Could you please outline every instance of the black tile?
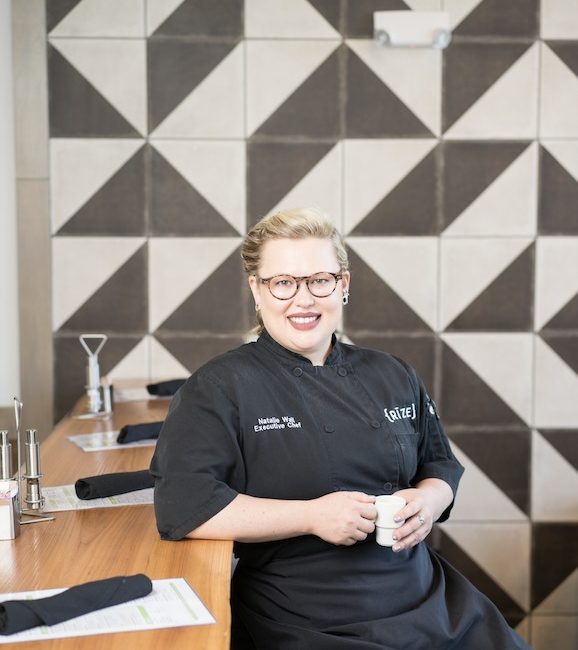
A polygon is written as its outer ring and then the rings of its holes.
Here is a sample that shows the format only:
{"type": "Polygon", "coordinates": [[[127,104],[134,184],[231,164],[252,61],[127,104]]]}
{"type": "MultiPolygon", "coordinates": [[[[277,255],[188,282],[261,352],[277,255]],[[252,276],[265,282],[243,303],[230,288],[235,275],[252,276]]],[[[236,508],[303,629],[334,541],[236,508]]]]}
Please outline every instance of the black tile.
{"type": "Polygon", "coordinates": [[[578,332],[570,333],[553,333],[542,331],[540,335],[547,345],[555,351],[558,356],[578,375],[578,332]]]}
{"type": "Polygon", "coordinates": [[[443,53],[443,129],[446,130],[494,84],[498,79],[529,47],[530,43],[481,43],[453,42],[443,53]]]}
{"type": "Polygon", "coordinates": [[[322,63],[282,104],[259,128],[253,136],[286,136],[330,138],[338,138],[341,134],[341,126],[339,92],[339,60],[341,47],[322,63]]]}
{"type": "Polygon", "coordinates": [[[250,227],[271,210],[302,179],[336,145],[332,144],[311,142],[271,143],[248,142],[247,147],[247,201],[248,227],[250,227]]]}
{"type": "Polygon", "coordinates": [[[235,236],[239,234],[221,214],[153,147],[151,154],[150,205],[149,211],[150,219],[150,231],[152,235],[209,236],[235,236]]]}
{"type": "Polygon", "coordinates": [[[73,8],[81,2],[81,0],[46,0],[45,4],[46,18],[46,26],[47,32],[52,31],[73,8]]]}
{"type": "Polygon", "coordinates": [[[148,327],[147,260],[147,254],[146,245],[144,245],[135,253],[63,324],[59,331],[64,332],[72,331],[80,333],[86,331],[129,333],[139,332],[144,336],[148,327]]]}
{"type": "Polygon", "coordinates": [[[413,336],[406,336],[400,335],[396,336],[373,334],[347,334],[354,344],[359,346],[383,351],[392,354],[410,364],[417,372],[432,397],[436,400],[436,393],[434,385],[435,369],[435,352],[436,338],[434,334],[424,334],[413,336]]]}
{"type": "Polygon", "coordinates": [[[208,336],[212,334],[235,334],[242,338],[253,325],[252,321],[254,309],[246,277],[241,265],[240,250],[236,249],[158,328],[155,335],[174,333],[174,332],[203,334],[208,336]]]}
{"type": "Polygon", "coordinates": [[[442,378],[440,408],[446,425],[499,426],[525,426],[525,424],[495,392],[456,354],[444,342],[442,350],[442,378]]]}
{"type": "MultiPolygon", "coordinates": [[[[78,339],[78,335],[68,335],[56,334],[54,340],[54,384],[55,388],[54,405],[54,415],[55,421],[60,420],[75,404],[77,400],[85,394],[87,356],[78,339]]],[[[98,356],[101,377],[110,372],[142,339],[142,335],[131,335],[109,334],[109,338],[102,349],[98,356]]]]}
{"type": "Polygon", "coordinates": [[[348,48],[347,53],[346,128],[346,134],[348,138],[375,138],[411,136],[418,137],[433,137],[432,133],[407,106],[404,102],[400,100],[354,52],[348,48]]]}
{"type": "Polygon", "coordinates": [[[539,189],[538,227],[539,234],[548,235],[578,235],[578,212],[575,207],[578,203],[578,181],[544,148],[540,146],[539,167],[540,184],[539,189]]]}
{"type": "Polygon", "coordinates": [[[313,6],[331,25],[335,29],[339,32],[342,32],[342,8],[347,0],[308,0],[309,4],[313,6]]]}
{"type": "Polygon", "coordinates": [[[578,429],[548,430],[540,429],[540,433],[566,460],[578,471],[578,429]]]}
{"type": "Polygon", "coordinates": [[[578,566],[578,523],[545,523],[543,524],[534,524],[532,530],[532,585],[531,592],[532,606],[535,607],[540,603],[562,583],[578,566]]]}
{"type": "Polygon", "coordinates": [[[53,47],[48,45],[49,118],[51,137],[141,137],[131,124],[53,47]]]}
{"type": "Polygon", "coordinates": [[[525,37],[532,38],[538,35],[539,0],[493,0],[483,0],[454,30],[455,35],[472,36],[500,36],[525,37]]]}
{"type": "Polygon", "coordinates": [[[524,251],[445,329],[449,331],[533,331],[534,267],[535,250],[533,244],[524,251]]]}
{"type": "Polygon", "coordinates": [[[442,145],[444,157],[442,181],[444,190],[443,207],[443,229],[447,228],[530,144],[526,142],[446,142],[442,145]]]}
{"type": "Polygon", "coordinates": [[[145,167],[146,147],[143,146],[60,228],[58,235],[145,235],[145,167]]]}
{"type": "Polygon", "coordinates": [[[221,336],[199,335],[181,336],[164,333],[156,333],[155,337],[178,361],[192,373],[209,361],[218,355],[235,348],[244,343],[244,338],[237,336],[221,336]]]}
{"type": "Polygon", "coordinates": [[[495,431],[480,429],[466,432],[453,430],[449,427],[447,431],[449,436],[472,461],[525,513],[529,515],[530,509],[531,451],[531,433],[529,429],[522,429],[518,431],[495,431]]]}
{"type": "Polygon", "coordinates": [[[435,148],[391,190],[387,195],[353,230],[350,234],[355,235],[379,235],[383,236],[402,235],[414,236],[419,235],[435,235],[439,233],[438,221],[439,153],[439,147],[435,148]]]}
{"type": "Polygon", "coordinates": [[[349,38],[373,38],[373,13],[377,11],[406,10],[411,8],[401,0],[346,0],[345,29],[345,35],[349,38]]]}
{"type": "Polygon", "coordinates": [[[543,330],[574,330],[577,328],[578,320],[578,293],[559,311],[554,315],[548,323],[544,326],[543,330]]]}
{"type": "Polygon", "coordinates": [[[350,270],[352,279],[352,285],[349,304],[344,311],[344,330],[354,341],[357,334],[382,334],[386,332],[408,333],[413,332],[431,332],[431,328],[351,249],[349,249],[350,270]]]}
{"type": "Polygon", "coordinates": [[[153,35],[174,36],[226,36],[241,37],[243,33],[243,11],[244,5],[243,0],[199,0],[185,0],[157,29],[153,35]]]}
{"type": "Polygon", "coordinates": [[[193,90],[234,48],[236,42],[194,42],[153,38],[149,38],[147,44],[149,104],[149,130],[151,131],[171,113],[193,90]]]}
{"type": "Polygon", "coordinates": [[[551,41],[547,41],[548,45],[555,53],[573,72],[578,77],[578,42],[576,41],[567,42],[551,41]]]}

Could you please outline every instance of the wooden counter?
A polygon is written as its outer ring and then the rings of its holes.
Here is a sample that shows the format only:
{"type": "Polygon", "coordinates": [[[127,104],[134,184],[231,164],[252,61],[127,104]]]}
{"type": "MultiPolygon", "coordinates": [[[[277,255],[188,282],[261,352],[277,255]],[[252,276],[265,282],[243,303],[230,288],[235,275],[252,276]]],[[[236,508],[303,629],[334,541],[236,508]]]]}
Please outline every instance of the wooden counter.
{"type": "MultiPolygon", "coordinates": [[[[16,540],[0,541],[0,591],[4,592],[66,587],[93,580],[119,575],[146,574],[152,579],[184,577],[218,621],[215,625],[198,626],[14,644],[20,650],[31,648],[79,650],[149,649],[228,650],[230,630],[229,593],[232,543],[225,541],[188,540],[177,542],[161,541],[156,528],[152,504],[56,513],[56,521],[21,526],[21,534],[16,540]]],[[[154,447],[146,447],[100,452],[84,452],[65,438],[70,435],[118,429],[125,424],[163,420],[169,404],[166,400],[146,401],[115,404],[113,419],[109,421],[64,419],[41,446],[43,481],[44,486],[71,484],[79,478],[104,473],[144,469],[148,467],[154,447]]]]}

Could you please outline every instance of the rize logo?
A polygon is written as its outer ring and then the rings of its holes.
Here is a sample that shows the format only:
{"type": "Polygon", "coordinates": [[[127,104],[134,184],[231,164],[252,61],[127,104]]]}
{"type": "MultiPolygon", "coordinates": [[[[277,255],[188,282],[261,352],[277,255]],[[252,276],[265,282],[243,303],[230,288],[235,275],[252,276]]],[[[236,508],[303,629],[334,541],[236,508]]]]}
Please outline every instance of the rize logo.
{"type": "Polygon", "coordinates": [[[396,421],[406,419],[414,420],[416,417],[416,410],[415,403],[412,403],[411,405],[403,407],[395,407],[391,409],[384,408],[384,412],[385,416],[390,423],[394,423],[396,421]]]}

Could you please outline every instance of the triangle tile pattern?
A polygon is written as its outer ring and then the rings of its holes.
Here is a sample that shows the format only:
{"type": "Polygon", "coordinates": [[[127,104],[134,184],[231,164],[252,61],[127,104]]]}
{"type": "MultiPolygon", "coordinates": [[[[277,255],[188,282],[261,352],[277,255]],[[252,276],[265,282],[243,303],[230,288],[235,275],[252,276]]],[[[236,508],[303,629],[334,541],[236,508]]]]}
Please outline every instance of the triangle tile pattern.
{"type": "Polygon", "coordinates": [[[175,39],[167,40],[149,38],[147,44],[149,103],[149,130],[153,131],[199,84],[235,47],[236,42],[225,43],[221,42],[192,42],[175,39]]]}
{"type": "Polygon", "coordinates": [[[313,6],[337,32],[341,32],[340,3],[336,3],[335,0],[308,0],[309,4],[313,6]]]}
{"type": "Polygon", "coordinates": [[[444,69],[443,112],[442,123],[444,132],[491,87],[529,47],[527,43],[495,43],[453,42],[444,52],[444,69]]]}
{"type": "Polygon", "coordinates": [[[461,544],[456,542],[445,529],[439,528],[440,539],[436,547],[444,559],[450,562],[458,571],[467,576],[470,581],[495,604],[505,616],[510,625],[515,626],[525,617],[525,611],[492,577],[466,552],[461,544]]]}
{"type": "Polygon", "coordinates": [[[533,37],[537,36],[538,26],[539,0],[511,0],[505,10],[502,0],[482,0],[455,29],[455,34],[461,36],[478,36],[533,37]]]}
{"type": "Polygon", "coordinates": [[[548,46],[573,73],[578,77],[578,47],[576,43],[564,43],[553,41],[548,43],[548,46]]]}
{"type": "Polygon", "coordinates": [[[144,217],[145,213],[145,170],[147,151],[147,146],[139,149],[109,180],[88,199],[58,231],[57,235],[145,235],[144,217]]]}
{"type": "MultiPolygon", "coordinates": [[[[55,419],[60,420],[71,408],[80,397],[85,394],[84,385],[86,374],[86,353],[82,350],[77,335],[62,335],[56,334],[54,340],[54,374],[55,384],[60,388],[55,396],[55,419]]],[[[111,334],[99,355],[99,364],[102,376],[106,375],[130,353],[132,349],[140,343],[142,336],[138,335],[111,334]]]]}
{"type": "Polygon", "coordinates": [[[233,236],[238,233],[205,198],[156,150],[152,148],[151,173],[150,221],[151,234],[155,235],[212,236],[233,236]]]}
{"type": "Polygon", "coordinates": [[[371,268],[355,251],[350,249],[349,254],[351,276],[355,279],[354,288],[350,296],[350,307],[344,312],[344,323],[345,331],[349,333],[359,331],[385,332],[389,331],[404,332],[430,332],[430,328],[371,268]]]}
{"type": "Polygon", "coordinates": [[[148,37],[154,34],[154,33],[185,0],[147,0],[146,7],[146,31],[148,37]]]}
{"type": "Polygon", "coordinates": [[[446,142],[443,146],[444,161],[442,181],[444,188],[443,213],[444,217],[444,227],[446,228],[455,220],[503,174],[507,172],[510,167],[528,147],[527,143],[461,142],[446,142]]]}
{"type": "Polygon", "coordinates": [[[371,38],[373,35],[373,13],[376,11],[393,10],[409,10],[409,5],[401,0],[365,0],[361,1],[355,0],[347,0],[345,11],[345,35],[349,38],[371,38]]]}
{"type": "MultiPolygon", "coordinates": [[[[497,431],[477,429],[473,432],[448,431],[451,439],[502,492],[524,513],[530,515],[530,476],[529,471],[531,459],[531,443],[530,432],[527,428],[516,431],[497,431]],[[499,454],[495,454],[497,449],[501,450],[499,454]]],[[[463,485],[461,485],[458,499],[462,498],[463,485]]],[[[456,519],[455,510],[452,515],[452,520],[456,519]]],[[[479,492],[477,492],[477,499],[479,504],[479,492]]]]}
{"type": "Polygon", "coordinates": [[[347,53],[347,94],[345,116],[346,134],[348,138],[378,138],[408,136],[425,137],[434,135],[415,114],[382,81],[349,47],[347,53]]]}
{"type": "MultiPolygon", "coordinates": [[[[547,149],[542,146],[540,150],[540,184],[541,188],[539,210],[539,233],[545,235],[578,235],[578,218],[575,207],[578,203],[578,174],[573,174],[547,149]]],[[[561,143],[549,143],[548,147],[557,152],[561,145],[564,150],[568,149],[571,156],[578,160],[578,144],[563,142],[561,143]]]]}
{"type": "Polygon", "coordinates": [[[480,534],[480,524],[474,524],[446,523],[442,525],[445,532],[464,548],[470,556],[493,580],[505,590],[524,611],[529,610],[530,600],[530,556],[531,526],[528,522],[505,523],[498,523],[488,522],[482,525],[483,534],[480,534]],[[512,548],[517,549],[514,555],[508,551],[512,548]]]}
{"type": "Polygon", "coordinates": [[[47,32],[50,33],[60,22],[67,14],[71,12],[74,7],[83,0],[51,0],[51,2],[46,3],[46,22],[47,32]]]}
{"type": "Polygon", "coordinates": [[[503,331],[530,331],[532,327],[534,282],[534,245],[530,245],[484,290],[446,327],[446,331],[461,331],[465,330],[478,331],[498,330],[503,331]]]}
{"type": "Polygon", "coordinates": [[[162,346],[183,366],[192,374],[200,367],[210,360],[218,355],[235,348],[244,343],[243,337],[233,336],[235,335],[215,337],[201,335],[186,337],[164,333],[158,333],[154,336],[162,346]]]}
{"type": "Polygon", "coordinates": [[[559,586],[578,567],[578,523],[569,524],[555,523],[534,525],[532,538],[532,605],[537,606],[559,586]],[[551,549],[556,549],[555,554],[551,549]]]}
{"type": "Polygon", "coordinates": [[[339,61],[341,54],[341,49],[331,54],[281,105],[274,113],[264,121],[254,133],[253,137],[263,136],[286,136],[332,138],[337,138],[340,134],[340,115],[339,104],[335,100],[339,93],[339,61]]]}
{"type": "Polygon", "coordinates": [[[250,298],[249,290],[241,269],[240,254],[240,249],[236,249],[159,327],[155,335],[160,332],[165,333],[180,331],[185,332],[191,330],[198,332],[218,334],[225,334],[231,331],[231,315],[235,314],[235,329],[245,333],[251,326],[249,322],[249,312],[252,308],[253,302],[250,298]],[[239,278],[237,283],[231,281],[231,278],[239,278]]]}
{"type": "Polygon", "coordinates": [[[155,337],[150,336],[150,376],[156,380],[176,378],[180,377],[184,378],[189,376],[190,371],[173,356],[155,337]]]}
{"type": "Polygon", "coordinates": [[[564,329],[569,330],[574,328],[578,322],[578,293],[549,321],[545,324],[544,328],[549,330],[556,329],[564,329]]]}
{"type": "Polygon", "coordinates": [[[541,137],[552,138],[564,137],[573,138],[578,137],[578,116],[575,108],[578,103],[578,74],[570,68],[566,62],[573,64],[575,60],[575,55],[570,59],[567,55],[563,61],[559,54],[567,54],[565,50],[558,47],[556,53],[547,43],[541,43],[541,82],[540,105],[540,121],[539,132],[541,137]]]}
{"type": "Polygon", "coordinates": [[[439,178],[440,148],[436,147],[412,169],[407,174],[351,231],[349,235],[408,235],[412,236],[421,235],[438,235],[438,209],[439,201],[438,196],[439,178]]]}
{"type": "Polygon", "coordinates": [[[549,347],[556,352],[561,359],[578,375],[578,335],[574,334],[567,334],[547,333],[543,332],[539,335],[549,347]]]}
{"type": "Polygon", "coordinates": [[[49,103],[50,135],[54,137],[138,137],[139,133],[135,129],[56,49],[49,45],[48,50],[48,70],[50,89],[49,103]]]}
{"type": "Polygon", "coordinates": [[[245,0],[245,38],[340,38],[339,34],[307,0],[294,0],[290,3],[267,0],[245,0]]]}
{"type": "Polygon", "coordinates": [[[108,380],[112,383],[114,389],[114,383],[120,380],[134,380],[134,378],[150,379],[150,337],[145,335],[141,340],[126,356],[107,373],[108,380]]]}
{"type": "Polygon", "coordinates": [[[524,426],[524,422],[519,417],[501,398],[498,394],[479,377],[474,370],[457,355],[448,345],[444,344],[442,351],[441,369],[442,375],[442,393],[440,401],[440,409],[444,416],[445,425],[500,426],[524,426]]]}
{"type": "Polygon", "coordinates": [[[146,268],[147,264],[146,245],[143,245],[94,293],[89,297],[61,327],[60,331],[72,330],[77,332],[90,331],[112,331],[122,333],[126,332],[147,331],[147,311],[146,268]]]}
{"type": "Polygon", "coordinates": [[[574,39],[578,38],[578,13],[572,0],[546,0],[541,3],[540,12],[540,34],[543,39],[574,39]]]}
{"type": "Polygon", "coordinates": [[[450,28],[454,33],[456,29],[466,18],[483,0],[443,0],[443,10],[449,12],[450,24],[450,28]]]}
{"type": "Polygon", "coordinates": [[[563,614],[578,613],[578,568],[564,580],[535,608],[534,613],[545,614],[563,614]]]}
{"type": "Polygon", "coordinates": [[[166,19],[154,32],[154,36],[208,36],[241,37],[243,33],[243,0],[219,0],[218,4],[212,0],[184,0],[166,19]]]}
{"type": "Polygon", "coordinates": [[[325,143],[305,142],[277,143],[271,142],[265,143],[249,142],[247,146],[247,179],[248,205],[247,210],[249,227],[255,223],[281,201],[281,199],[319,163],[321,159],[327,155],[334,145],[325,143]]]}
{"type": "MultiPolygon", "coordinates": [[[[99,0],[80,0],[55,27],[51,32],[51,36],[66,37],[124,37],[135,38],[144,35],[144,0],[114,0],[114,2],[99,0]],[[111,10],[114,10],[114,21],[110,17],[111,10]]],[[[51,5],[53,0],[49,0],[45,5],[51,5]]]]}

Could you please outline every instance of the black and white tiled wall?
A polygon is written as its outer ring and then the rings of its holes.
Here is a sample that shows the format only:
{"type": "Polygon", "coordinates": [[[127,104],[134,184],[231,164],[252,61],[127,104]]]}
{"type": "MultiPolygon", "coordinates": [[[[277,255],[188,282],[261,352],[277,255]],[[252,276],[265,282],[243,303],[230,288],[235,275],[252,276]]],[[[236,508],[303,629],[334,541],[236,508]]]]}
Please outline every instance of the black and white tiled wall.
{"type": "Polygon", "coordinates": [[[118,0],[46,0],[50,108],[51,226],[53,237],[53,317],[58,415],[62,415],[82,392],[84,357],[76,336],[85,331],[101,331],[110,335],[100,361],[110,378],[184,376],[216,353],[240,344],[252,323],[252,306],[240,269],[238,249],[247,226],[279,206],[317,205],[331,214],[346,236],[354,276],[343,331],[351,341],[396,352],[415,365],[433,392],[455,449],[467,469],[453,519],[438,530],[435,541],[445,555],[494,601],[537,650],[578,647],[578,5],[572,0],[118,0]],[[381,49],[371,41],[373,10],[448,10],[454,37],[449,49],[381,49]]]}

